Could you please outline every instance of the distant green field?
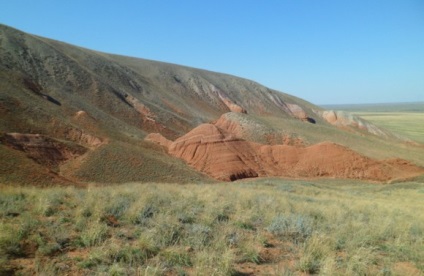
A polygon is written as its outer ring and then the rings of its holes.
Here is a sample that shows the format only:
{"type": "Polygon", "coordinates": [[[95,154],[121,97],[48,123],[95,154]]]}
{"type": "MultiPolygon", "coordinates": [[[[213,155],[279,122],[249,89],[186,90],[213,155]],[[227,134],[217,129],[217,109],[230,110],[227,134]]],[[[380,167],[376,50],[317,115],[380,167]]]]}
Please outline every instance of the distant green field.
{"type": "Polygon", "coordinates": [[[342,110],[350,112],[401,112],[424,113],[424,102],[414,102],[412,103],[387,103],[365,104],[351,104],[329,105],[322,105],[323,108],[328,109],[338,110],[342,110]]]}
{"type": "Polygon", "coordinates": [[[355,112],[353,113],[377,125],[416,141],[419,142],[424,143],[424,112],[417,113],[407,112],[355,112]]]}
{"type": "Polygon", "coordinates": [[[348,111],[365,119],[379,126],[418,142],[424,143],[424,102],[418,102],[414,103],[398,103],[376,104],[363,104],[341,105],[324,105],[323,108],[328,109],[348,111]]]}

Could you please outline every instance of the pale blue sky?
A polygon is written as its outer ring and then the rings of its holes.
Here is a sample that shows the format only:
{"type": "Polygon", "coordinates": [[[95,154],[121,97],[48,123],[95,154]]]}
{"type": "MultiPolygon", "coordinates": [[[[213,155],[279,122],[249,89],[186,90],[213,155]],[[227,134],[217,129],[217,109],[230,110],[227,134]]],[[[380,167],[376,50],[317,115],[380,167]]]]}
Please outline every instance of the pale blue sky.
{"type": "Polygon", "coordinates": [[[340,0],[336,1],[324,0],[261,0],[165,1],[159,0],[131,1],[49,0],[3,0],[0,6],[0,23],[34,34],[105,52],[163,61],[221,72],[251,79],[271,88],[292,94],[317,104],[395,102],[424,101],[424,0],[340,0]]]}

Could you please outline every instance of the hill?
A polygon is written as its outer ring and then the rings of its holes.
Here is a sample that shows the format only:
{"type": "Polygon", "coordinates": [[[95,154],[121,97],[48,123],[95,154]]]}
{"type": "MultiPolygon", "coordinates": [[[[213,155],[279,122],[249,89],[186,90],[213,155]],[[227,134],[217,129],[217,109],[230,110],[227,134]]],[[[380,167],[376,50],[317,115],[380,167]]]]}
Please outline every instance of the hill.
{"type": "MultiPolygon", "coordinates": [[[[418,144],[412,145],[405,139],[346,112],[328,111],[296,97],[270,89],[252,81],[225,74],[148,60],[103,53],[74,46],[61,42],[25,33],[0,24],[0,182],[6,183],[49,184],[76,184],[90,182],[117,182],[140,181],[183,182],[213,181],[204,171],[175,157],[162,147],[143,139],[150,133],[158,133],[166,140],[175,140],[201,125],[214,123],[244,141],[266,145],[289,144],[300,148],[323,142],[331,142],[356,151],[358,155],[373,159],[403,158],[420,166],[424,166],[424,148],[418,144]],[[222,116],[231,118],[222,124],[222,116]]],[[[344,177],[338,174],[326,174],[325,177],[344,177]]]]}

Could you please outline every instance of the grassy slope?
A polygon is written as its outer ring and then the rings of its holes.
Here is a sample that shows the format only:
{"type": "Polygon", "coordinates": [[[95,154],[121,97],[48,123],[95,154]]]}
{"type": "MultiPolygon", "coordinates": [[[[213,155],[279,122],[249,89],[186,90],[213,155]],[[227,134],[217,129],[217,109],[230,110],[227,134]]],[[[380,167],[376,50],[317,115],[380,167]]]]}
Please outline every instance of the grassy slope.
{"type": "Polygon", "coordinates": [[[36,189],[0,186],[0,273],[55,274],[181,275],[185,273],[207,275],[245,275],[253,272],[257,275],[291,275],[303,272],[330,275],[417,275],[424,272],[424,218],[423,214],[424,186],[423,181],[384,186],[342,180],[297,181],[273,179],[243,181],[235,184],[199,185],[129,184],[116,186],[94,187],[87,189],[63,188],[36,189]]]}
{"type": "MultiPolygon", "coordinates": [[[[77,170],[67,170],[67,168],[63,168],[67,175],[85,182],[110,183],[120,183],[132,181],[141,181],[148,182],[154,180],[158,182],[173,183],[183,183],[214,182],[209,177],[200,173],[189,167],[182,161],[178,159],[170,157],[159,147],[148,143],[144,143],[137,145],[118,142],[112,142],[97,149],[86,157],[80,163],[77,170]]],[[[72,167],[72,163],[68,165],[72,167]]]]}
{"type": "Polygon", "coordinates": [[[57,184],[54,180],[51,174],[49,174],[48,169],[42,166],[27,158],[23,153],[9,148],[3,145],[0,145],[0,183],[10,184],[11,183],[22,183],[22,184],[38,186],[40,185],[57,184]]]}

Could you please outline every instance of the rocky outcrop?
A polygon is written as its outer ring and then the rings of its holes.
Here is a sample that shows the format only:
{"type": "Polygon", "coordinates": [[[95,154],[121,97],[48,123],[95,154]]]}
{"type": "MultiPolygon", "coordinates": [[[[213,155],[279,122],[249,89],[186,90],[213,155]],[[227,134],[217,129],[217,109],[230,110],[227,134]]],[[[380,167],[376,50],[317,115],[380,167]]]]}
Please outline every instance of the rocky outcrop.
{"type": "Polygon", "coordinates": [[[218,93],[219,97],[223,102],[229,109],[230,111],[240,113],[247,113],[246,110],[232,101],[227,97],[221,93],[218,93]]]}
{"type": "Polygon", "coordinates": [[[147,118],[147,119],[151,119],[155,118],[154,114],[152,113],[148,107],[147,107],[141,102],[136,98],[128,94],[124,94],[126,95],[124,96],[127,102],[139,113],[143,116],[147,118]]]}
{"type": "Polygon", "coordinates": [[[330,177],[360,179],[379,181],[389,181],[393,179],[409,177],[424,173],[424,169],[417,167],[405,160],[387,161],[378,161],[361,155],[345,147],[329,142],[321,143],[307,147],[301,146],[279,145],[267,145],[251,142],[241,139],[229,132],[213,124],[202,124],[173,142],[167,140],[159,134],[149,135],[148,140],[159,144],[167,148],[169,154],[184,160],[192,167],[218,180],[231,181],[244,178],[266,176],[301,177],[330,177]]]}
{"type": "Polygon", "coordinates": [[[165,138],[165,137],[158,133],[149,133],[145,138],[146,141],[153,142],[160,145],[161,146],[166,147],[164,148],[169,148],[172,142],[172,141],[169,140],[165,138]]]}
{"type": "Polygon", "coordinates": [[[260,137],[265,135],[274,131],[272,128],[266,126],[255,120],[249,115],[232,112],[229,112],[224,114],[214,123],[217,127],[226,131],[239,138],[246,140],[256,141],[262,139],[254,139],[253,135],[260,137]]]}
{"type": "Polygon", "coordinates": [[[247,142],[229,134],[212,124],[202,124],[185,135],[172,142],[168,149],[168,153],[184,160],[191,166],[217,179],[224,180],[234,180],[242,178],[259,176],[255,170],[254,157],[252,154],[254,151],[251,144],[247,142]]]}
{"type": "Polygon", "coordinates": [[[103,139],[100,138],[87,133],[85,131],[78,129],[73,128],[65,132],[65,137],[70,140],[75,142],[81,144],[91,147],[97,147],[104,143],[103,139]]]}
{"type": "MultiPolygon", "coordinates": [[[[349,127],[360,130],[385,138],[391,137],[395,137],[395,135],[387,131],[382,129],[367,121],[363,119],[348,112],[340,111],[327,110],[325,111],[314,111],[329,123],[336,126],[341,127],[349,127]]],[[[400,138],[399,136],[395,138],[400,138]]]]}
{"type": "Polygon", "coordinates": [[[308,120],[308,117],[306,113],[299,105],[293,104],[287,104],[288,109],[289,109],[293,116],[299,119],[306,121],[308,120]]]}

